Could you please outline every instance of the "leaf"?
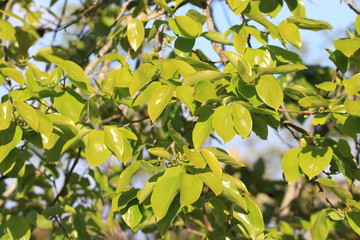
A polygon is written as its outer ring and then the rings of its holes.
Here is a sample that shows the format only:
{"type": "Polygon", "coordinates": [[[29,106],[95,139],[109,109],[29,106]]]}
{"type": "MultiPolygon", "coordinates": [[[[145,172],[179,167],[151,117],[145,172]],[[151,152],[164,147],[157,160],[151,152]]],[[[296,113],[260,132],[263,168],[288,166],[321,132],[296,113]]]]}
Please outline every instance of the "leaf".
{"type": "Polygon", "coordinates": [[[124,152],[124,144],[123,137],[116,127],[109,126],[105,126],[103,130],[104,132],[104,141],[108,149],[115,155],[118,160],[122,160],[122,159],[124,152]]]}
{"type": "Polygon", "coordinates": [[[29,240],[31,236],[31,230],[29,225],[24,217],[18,216],[11,216],[6,222],[6,231],[10,238],[10,239],[23,240],[29,240]]]}
{"type": "Polygon", "coordinates": [[[215,111],[212,118],[212,124],[214,129],[219,136],[223,139],[225,143],[231,140],[236,134],[235,130],[234,129],[234,125],[232,115],[232,110],[231,106],[219,106],[215,111]]]}
{"type": "Polygon", "coordinates": [[[268,67],[260,67],[256,68],[256,72],[260,75],[271,74],[282,74],[294,72],[306,69],[308,68],[301,64],[285,64],[287,65],[282,65],[277,67],[271,68],[273,67],[266,68],[268,67]]]}
{"type": "Polygon", "coordinates": [[[266,104],[272,108],[276,110],[277,110],[282,103],[283,101],[283,93],[281,88],[279,84],[275,79],[274,77],[269,75],[264,75],[266,76],[261,76],[258,82],[255,87],[257,92],[259,96],[264,102],[266,104]]]}
{"type": "Polygon", "coordinates": [[[328,178],[317,178],[316,181],[320,183],[328,189],[338,197],[344,202],[347,202],[348,199],[353,199],[353,196],[351,192],[345,189],[337,187],[335,187],[335,185],[332,179],[328,178]]]}
{"type": "Polygon", "coordinates": [[[289,9],[293,14],[295,16],[306,17],[306,11],[303,0],[285,0],[286,3],[289,9]]]}
{"type": "Polygon", "coordinates": [[[224,187],[222,183],[221,177],[220,177],[212,172],[208,172],[199,174],[198,175],[205,184],[213,191],[215,195],[218,195],[222,193],[224,187]]]}
{"type": "Polygon", "coordinates": [[[14,103],[17,111],[20,115],[30,127],[36,131],[40,130],[39,129],[39,119],[38,115],[36,111],[33,107],[28,104],[24,102],[16,102],[14,103]]]}
{"type": "Polygon", "coordinates": [[[242,105],[238,103],[235,103],[231,105],[232,111],[232,115],[235,131],[244,139],[246,139],[249,135],[252,129],[252,120],[250,112],[242,105]]]}
{"type": "Polygon", "coordinates": [[[39,126],[38,131],[41,133],[42,141],[44,148],[48,148],[46,146],[49,144],[51,135],[53,131],[54,127],[52,122],[50,118],[47,117],[47,114],[44,113],[40,111],[38,111],[36,112],[39,120],[39,126]]]}
{"type": "MultiPolygon", "coordinates": [[[[247,26],[245,25],[244,27],[245,31],[255,37],[255,39],[261,43],[261,44],[266,45],[267,45],[268,41],[267,35],[266,35],[260,31],[256,28],[252,26],[247,26]]],[[[235,45],[235,42],[234,43],[235,45]]]]}
{"type": "Polygon", "coordinates": [[[268,45],[268,49],[275,55],[276,59],[282,62],[286,62],[284,63],[291,62],[297,64],[301,64],[302,62],[301,57],[297,54],[291,51],[286,50],[282,48],[276,46],[268,45]]]}
{"type": "Polygon", "coordinates": [[[91,168],[98,166],[102,164],[107,160],[111,153],[108,149],[105,143],[104,134],[104,132],[99,130],[94,129],[90,131],[90,132],[87,136],[85,152],[85,155],[89,163],[91,168]]]}
{"type": "Polygon", "coordinates": [[[359,14],[356,18],[355,23],[355,28],[358,34],[360,34],[360,17],[359,14]]]}
{"type": "Polygon", "coordinates": [[[328,82],[323,82],[319,84],[315,84],[316,87],[323,90],[328,91],[335,91],[335,90],[337,86],[337,84],[333,82],[327,81],[328,82]]]}
{"type": "Polygon", "coordinates": [[[149,100],[148,106],[148,110],[150,118],[153,122],[158,118],[165,108],[169,103],[170,102],[173,95],[174,94],[175,86],[171,85],[163,85],[154,90],[153,94],[149,100]]]}
{"type": "Polygon", "coordinates": [[[212,31],[208,31],[210,32],[205,32],[200,35],[210,41],[226,45],[233,45],[231,41],[227,39],[224,35],[218,32],[212,31]]]}
{"type": "Polygon", "coordinates": [[[64,91],[64,93],[58,97],[54,97],[54,105],[56,108],[58,112],[67,117],[68,117],[75,122],[78,122],[80,118],[80,115],[84,106],[81,96],[74,92],[70,91],[64,91]]]}
{"type": "Polygon", "coordinates": [[[9,100],[3,103],[0,103],[0,130],[2,130],[7,129],[10,125],[12,119],[13,107],[12,103],[9,100]]]}
{"type": "Polygon", "coordinates": [[[164,218],[172,202],[180,190],[180,182],[179,175],[185,170],[181,167],[174,167],[166,169],[164,175],[159,178],[156,183],[151,197],[151,204],[158,223],[163,217],[164,218]]]}
{"type": "Polygon", "coordinates": [[[352,210],[354,211],[350,211],[346,212],[346,217],[349,224],[354,231],[359,235],[360,235],[360,211],[358,211],[352,210]]]}
{"type": "Polygon", "coordinates": [[[157,70],[157,67],[149,63],[144,63],[146,64],[141,64],[135,71],[131,81],[130,82],[129,87],[129,91],[131,95],[132,96],[143,87],[152,79],[155,74],[157,70]]]}
{"type": "Polygon", "coordinates": [[[283,21],[279,24],[278,29],[279,27],[279,32],[286,41],[287,41],[299,49],[301,48],[302,42],[301,38],[300,33],[297,26],[295,24],[291,23],[287,23],[286,21],[283,21]]]}
{"type": "Polygon", "coordinates": [[[267,14],[268,15],[274,18],[276,17],[279,12],[282,8],[283,3],[282,0],[268,0],[264,1],[260,1],[259,8],[260,11],[267,14]]]}
{"type": "Polygon", "coordinates": [[[221,166],[218,160],[214,154],[210,151],[207,149],[202,148],[200,151],[204,158],[207,163],[214,174],[220,177],[222,176],[223,171],[221,166]]]}
{"type": "Polygon", "coordinates": [[[148,149],[148,152],[151,154],[161,158],[166,159],[170,161],[174,161],[173,160],[170,155],[170,153],[163,148],[159,147],[154,147],[156,148],[152,148],[148,149]]]}
{"type": "Polygon", "coordinates": [[[360,100],[355,101],[349,98],[348,97],[345,101],[344,106],[345,104],[345,110],[350,114],[355,116],[360,117],[360,100]]]}
{"type": "Polygon", "coordinates": [[[173,18],[169,19],[169,27],[176,33],[186,38],[190,38],[190,39],[198,37],[201,34],[202,30],[202,24],[199,22],[187,16],[176,16],[173,18]]]}
{"type": "Polygon", "coordinates": [[[213,82],[222,78],[224,78],[229,75],[213,70],[205,70],[201,71],[198,71],[192,74],[188,75],[184,77],[183,86],[194,86],[198,81],[203,80],[213,82]]]}
{"type": "Polygon", "coordinates": [[[251,1],[249,0],[227,0],[228,5],[229,5],[233,12],[237,15],[244,11],[249,3],[251,1]]]}
{"type": "Polygon", "coordinates": [[[139,203],[143,203],[146,199],[151,194],[156,183],[157,182],[149,182],[149,181],[145,183],[142,189],[139,190],[137,194],[137,197],[139,201],[139,203]]]}
{"type": "Polygon", "coordinates": [[[248,210],[247,214],[238,207],[236,205],[233,214],[234,218],[241,222],[240,223],[246,230],[248,234],[251,239],[257,239],[257,238],[264,230],[265,229],[262,214],[260,210],[256,204],[248,197],[244,196],[248,210]]]}
{"type": "Polygon", "coordinates": [[[206,162],[201,153],[193,150],[192,149],[190,150],[186,147],[184,147],[184,151],[187,158],[189,159],[190,163],[194,165],[194,166],[202,169],[206,167],[206,162]]]}
{"type": "Polygon", "coordinates": [[[329,232],[329,229],[326,220],[326,213],[327,209],[324,209],[319,212],[311,215],[311,228],[310,230],[312,239],[315,240],[324,240],[326,239],[329,232]]]}
{"type": "Polygon", "coordinates": [[[7,41],[11,41],[15,34],[15,30],[11,23],[7,22],[9,21],[0,20],[0,39],[5,39],[7,41]]]}
{"type": "Polygon", "coordinates": [[[345,91],[348,96],[351,96],[357,94],[359,91],[360,93],[360,73],[356,73],[358,74],[354,74],[349,80],[345,81],[344,82],[345,87],[345,91]]]}
{"type": "Polygon", "coordinates": [[[134,229],[141,221],[143,217],[143,214],[141,209],[141,205],[136,204],[131,206],[127,209],[126,213],[121,215],[125,223],[132,229],[134,229]]]}
{"type": "Polygon", "coordinates": [[[206,80],[200,80],[195,84],[193,97],[196,100],[203,103],[208,101],[208,100],[217,98],[216,91],[213,84],[210,81],[206,80]]]}
{"type": "Polygon", "coordinates": [[[208,147],[210,148],[205,148],[214,154],[215,156],[219,161],[224,163],[230,165],[238,167],[244,167],[245,165],[241,162],[240,161],[235,159],[229,155],[226,151],[220,148],[214,147],[208,147]]]}
{"type": "Polygon", "coordinates": [[[344,55],[341,51],[337,50],[335,50],[330,54],[329,58],[344,75],[347,72],[349,64],[349,58],[344,55]]]}
{"type": "Polygon", "coordinates": [[[352,39],[340,39],[333,42],[334,45],[336,49],[340,51],[347,57],[349,57],[353,55],[360,47],[360,40],[359,38],[356,38],[352,39]]]}
{"type": "Polygon", "coordinates": [[[193,48],[195,44],[195,39],[191,39],[180,37],[179,37],[175,40],[174,45],[175,51],[178,55],[182,57],[186,57],[191,53],[193,48]]]}
{"type": "Polygon", "coordinates": [[[302,149],[303,148],[298,147],[292,149],[285,153],[282,159],[281,167],[284,172],[286,178],[289,184],[296,181],[302,176],[301,171],[299,167],[299,159],[300,161],[299,155],[302,149]]]}
{"type": "Polygon", "coordinates": [[[193,9],[189,9],[191,10],[187,11],[186,16],[190,17],[196,21],[202,23],[200,24],[204,24],[206,21],[207,17],[205,15],[201,14],[197,11],[193,9]]]}
{"type": "Polygon", "coordinates": [[[127,25],[127,37],[130,44],[132,48],[136,51],[138,50],[142,43],[144,39],[145,33],[144,27],[142,21],[141,21],[138,19],[134,18],[130,20],[127,25]]]}
{"type": "Polygon", "coordinates": [[[303,29],[315,31],[325,30],[329,30],[332,29],[332,26],[328,23],[324,21],[310,19],[298,16],[295,16],[287,18],[287,21],[290,23],[294,23],[298,28],[303,29]]]}
{"type": "Polygon", "coordinates": [[[26,214],[26,220],[33,225],[40,229],[47,230],[51,230],[53,229],[53,225],[52,221],[48,219],[43,215],[36,212],[37,211],[32,210],[26,214]]]}
{"type": "Polygon", "coordinates": [[[195,148],[200,148],[205,141],[211,133],[213,131],[212,122],[212,116],[211,112],[205,112],[199,116],[198,120],[195,125],[192,133],[192,137],[193,143],[195,148]]]}
{"type": "Polygon", "coordinates": [[[244,27],[243,27],[238,30],[239,31],[234,31],[232,41],[233,39],[233,43],[234,47],[238,53],[243,54],[245,50],[247,42],[247,33],[244,27]]]}
{"type": "Polygon", "coordinates": [[[194,96],[193,98],[194,89],[193,87],[187,86],[177,86],[175,92],[176,90],[176,96],[191,112],[193,114],[195,110],[196,106],[194,102],[194,96]]]}
{"type": "Polygon", "coordinates": [[[14,68],[6,67],[2,67],[1,69],[0,67],[0,71],[3,75],[12,79],[21,85],[24,85],[25,81],[25,79],[21,72],[14,68]]]}
{"type": "Polygon", "coordinates": [[[244,198],[239,192],[233,183],[227,179],[223,178],[222,182],[224,187],[222,195],[223,194],[225,198],[232,202],[238,207],[247,212],[248,208],[246,202],[246,201],[244,198]]]}
{"type": "Polygon", "coordinates": [[[197,201],[200,197],[203,187],[203,182],[199,177],[195,175],[190,175],[185,173],[181,173],[183,174],[180,174],[180,201],[181,207],[183,207],[191,204],[197,201]]]}
{"type": "Polygon", "coordinates": [[[315,176],[319,174],[329,165],[333,155],[333,151],[331,147],[323,148],[318,148],[313,146],[307,145],[308,146],[304,147],[300,153],[299,158],[299,165],[303,172],[311,179],[315,176]]]}

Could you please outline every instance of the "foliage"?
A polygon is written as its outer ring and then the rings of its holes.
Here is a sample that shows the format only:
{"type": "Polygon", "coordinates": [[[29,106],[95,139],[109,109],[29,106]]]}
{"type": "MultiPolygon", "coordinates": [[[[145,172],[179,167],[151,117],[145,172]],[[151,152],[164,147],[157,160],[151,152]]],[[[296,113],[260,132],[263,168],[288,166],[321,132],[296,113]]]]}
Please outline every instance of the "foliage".
{"type": "MultiPolygon", "coordinates": [[[[52,0],[49,6],[39,7],[39,1],[9,1],[1,1],[0,36],[2,40],[0,70],[1,97],[0,110],[0,211],[0,239],[40,239],[42,235],[52,239],[91,239],[132,238],[132,232],[141,232],[155,238],[179,239],[305,239],[311,235],[313,240],[332,239],[358,239],[360,232],[360,194],[355,185],[359,183],[360,83],[359,63],[360,33],[360,17],[356,18],[354,27],[348,37],[334,41],[334,48],[327,50],[335,69],[304,65],[299,55],[290,49],[302,47],[301,30],[324,31],[332,28],[327,22],[307,18],[303,0],[230,0],[216,2],[229,8],[227,14],[236,14],[243,20],[222,33],[215,27],[212,15],[215,11],[211,0],[172,0],[82,1],[82,6],[71,5],[70,1],[52,0]],[[269,127],[282,133],[287,129],[298,143],[285,153],[282,159],[283,181],[264,178],[264,161],[260,158],[254,166],[233,157],[207,139],[228,142],[238,135],[245,139],[253,132],[261,139],[267,140],[269,127]],[[288,8],[293,14],[276,25],[272,22],[282,8],[288,8]],[[194,48],[198,39],[212,44],[214,52],[194,48]],[[303,128],[310,123],[309,131],[303,128]]],[[[345,1],[355,11],[356,7],[345,1]]]]}

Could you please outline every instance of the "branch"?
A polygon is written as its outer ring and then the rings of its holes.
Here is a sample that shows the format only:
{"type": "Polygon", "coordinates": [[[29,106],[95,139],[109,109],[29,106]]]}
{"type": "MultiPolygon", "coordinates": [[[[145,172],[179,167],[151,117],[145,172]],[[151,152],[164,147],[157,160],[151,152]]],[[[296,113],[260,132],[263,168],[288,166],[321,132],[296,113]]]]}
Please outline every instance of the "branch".
{"type": "Polygon", "coordinates": [[[279,112],[290,113],[294,113],[308,115],[312,115],[316,114],[321,113],[323,112],[317,111],[302,111],[292,110],[282,109],[278,109],[279,112]]]}
{"type": "Polygon", "coordinates": [[[309,135],[309,133],[304,129],[286,120],[281,123],[286,127],[290,127],[301,133],[305,135],[309,135]]]}
{"type": "MultiPolygon", "coordinates": [[[[206,7],[203,11],[204,15],[207,17],[206,24],[207,22],[207,27],[209,31],[213,31],[216,32],[216,29],[212,15],[210,5],[212,2],[212,0],[206,0],[206,7]]],[[[223,50],[222,46],[218,43],[212,42],[212,45],[214,50],[219,56],[222,62],[225,64],[227,60],[226,59],[222,52],[223,50]]]]}
{"type": "Polygon", "coordinates": [[[190,228],[186,227],[185,226],[185,230],[190,233],[194,234],[203,238],[206,238],[206,234],[200,232],[190,228]]]}
{"type": "Polygon", "coordinates": [[[344,0],[344,1],[348,6],[351,10],[352,10],[357,14],[359,15],[360,13],[360,9],[358,8],[356,3],[354,2],[356,1],[352,1],[353,4],[349,3],[349,2],[348,0],[344,0]]]}
{"type": "Polygon", "coordinates": [[[59,192],[55,197],[52,202],[48,205],[48,207],[53,206],[58,201],[60,197],[65,195],[65,191],[68,183],[69,183],[71,176],[75,168],[78,163],[81,156],[81,148],[78,149],[78,154],[74,161],[74,162],[69,171],[66,173],[64,183],[62,188],[59,192]]]}
{"type": "Polygon", "coordinates": [[[300,190],[302,186],[301,179],[289,185],[284,195],[284,197],[281,203],[280,208],[278,214],[279,214],[279,218],[282,219],[290,216],[291,203],[296,199],[298,198],[300,191],[300,190]]]}

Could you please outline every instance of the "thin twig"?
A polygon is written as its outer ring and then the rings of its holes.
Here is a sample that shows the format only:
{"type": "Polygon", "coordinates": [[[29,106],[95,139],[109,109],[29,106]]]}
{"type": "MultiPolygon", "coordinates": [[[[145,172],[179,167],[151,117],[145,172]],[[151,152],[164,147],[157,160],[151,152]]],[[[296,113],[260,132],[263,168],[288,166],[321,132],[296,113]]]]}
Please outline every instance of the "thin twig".
{"type": "MultiPolygon", "coordinates": [[[[360,9],[358,9],[353,5],[351,3],[350,4],[348,0],[344,0],[344,1],[348,6],[351,10],[352,10],[357,14],[359,15],[360,13],[360,9]]],[[[352,2],[354,3],[353,0],[352,2]]]]}
{"type": "Polygon", "coordinates": [[[279,112],[294,113],[308,115],[312,115],[317,114],[322,112],[316,111],[302,111],[292,110],[282,109],[278,109],[279,112]]]}
{"type": "Polygon", "coordinates": [[[206,228],[209,232],[213,232],[214,230],[214,229],[211,224],[207,216],[207,214],[204,206],[203,208],[203,215],[204,223],[206,227],[206,228]]]}
{"type": "Polygon", "coordinates": [[[194,234],[203,238],[206,238],[206,234],[202,233],[190,228],[186,227],[185,226],[185,230],[190,233],[194,234]]]}

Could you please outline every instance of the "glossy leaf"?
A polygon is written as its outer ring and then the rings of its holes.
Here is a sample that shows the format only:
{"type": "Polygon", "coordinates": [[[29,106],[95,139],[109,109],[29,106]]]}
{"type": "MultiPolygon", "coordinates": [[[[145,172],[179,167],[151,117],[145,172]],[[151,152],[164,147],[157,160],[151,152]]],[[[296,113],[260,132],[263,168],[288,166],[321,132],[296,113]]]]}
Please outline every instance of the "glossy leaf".
{"type": "Polygon", "coordinates": [[[260,97],[267,105],[276,110],[277,110],[282,103],[283,101],[283,95],[282,90],[279,84],[275,79],[273,76],[267,75],[265,76],[261,76],[258,82],[255,87],[257,92],[260,97]]]}
{"type": "Polygon", "coordinates": [[[169,21],[169,25],[172,30],[176,33],[186,38],[194,38],[199,37],[202,31],[202,24],[199,22],[187,16],[177,16],[175,17],[170,19],[169,21]]]}
{"type": "Polygon", "coordinates": [[[98,166],[102,164],[107,160],[111,153],[108,149],[105,143],[104,131],[97,130],[93,129],[95,130],[91,130],[87,137],[85,152],[85,155],[89,163],[91,168],[98,166]]]}
{"type": "Polygon", "coordinates": [[[235,103],[231,105],[232,111],[232,115],[235,131],[244,139],[246,139],[249,135],[252,129],[252,120],[250,112],[242,105],[238,103],[235,103]]]}
{"type": "Polygon", "coordinates": [[[210,114],[205,113],[201,115],[200,115],[198,120],[195,125],[194,128],[192,135],[193,145],[194,143],[195,148],[200,148],[205,141],[209,136],[213,130],[212,123],[212,115],[210,114]]]}
{"type": "Polygon", "coordinates": [[[7,129],[10,125],[10,124],[12,117],[13,110],[13,106],[11,102],[12,101],[7,101],[3,103],[0,103],[0,130],[2,130],[7,129]]]}
{"type": "Polygon", "coordinates": [[[301,151],[299,155],[299,165],[301,169],[310,179],[319,174],[329,165],[331,160],[333,156],[333,151],[330,147],[326,148],[319,148],[312,146],[309,145],[304,148],[301,151]]]}
{"type": "Polygon", "coordinates": [[[142,218],[143,218],[143,213],[142,213],[140,205],[135,204],[135,205],[130,206],[127,210],[125,214],[122,214],[122,217],[126,224],[132,229],[133,229],[140,223],[142,218]]]}
{"type": "Polygon", "coordinates": [[[134,73],[133,77],[129,85],[129,89],[130,93],[132,96],[149,82],[157,71],[157,67],[151,64],[147,63],[146,63],[139,66],[134,73]]]}
{"type": "Polygon", "coordinates": [[[198,174],[198,175],[205,184],[213,191],[215,195],[218,195],[222,193],[224,187],[222,183],[221,177],[212,172],[206,172],[208,173],[204,173],[198,174]]]}
{"type": "Polygon", "coordinates": [[[148,106],[148,110],[149,114],[151,120],[154,121],[158,118],[165,108],[168,105],[172,98],[175,90],[175,86],[169,85],[163,85],[154,90],[153,94],[149,100],[148,106]]]}
{"type": "Polygon", "coordinates": [[[208,31],[210,32],[205,32],[200,35],[207,39],[213,42],[214,42],[227,45],[232,45],[232,42],[229,40],[222,34],[218,32],[212,31],[208,31]]]}
{"type": "Polygon", "coordinates": [[[2,67],[1,69],[0,67],[0,71],[3,75],[8,77],[15,81],[21,85],[24,85],[25,81],[25,79],[21,72],[14,68],[6,67],[2,67]]]}
{"type": "Polygon", "coordinates": [[[176,89],[176,96],[193,114],[195,110],[195,107],[197,106],[195,106],[193,94],[194,92],[194,88],[189,86],[177,86],[176,89]]]}
{"type": "Polygon", "coordinates": [[[238,15],[239,14],[246,9],[247,5],[249,4],[250,0],[227,0],[227,2],[230,7],[234,13],[238,15]]]}
{"type": "Polygon", "coordinates": [[[193,203],[198,200],[201,194],[203,187],[203,181],[197,176],[184,173],[180,174],[180,203],[182,207],[189,205],[193,203]]]}
{"type": "Polygon", "coordinates": [[[38,115],[36,111],[33,107],[28,104],[24,102],[15,102],[15,106],[17,111],[20,115],[30,127],[36,131],[40,130],[39,129],[39,119],[38,115]]]}
{"type": "Polygon", "coordinates": [[[356,211],[354,210],[346,213],[346,217],[349,224],[354,231],[359,235],[360,235],[360,211],[356,211]]]}
{"type": "Polygon", "coordinates": [[[6,39],[4,40],[9,41],[14,37],[15,33],[15,30],[11,23],[7,22],[9,21],[0,20],[0,38],[2,39],[6,39]]]}
{"type": "Polygon", "coordinates": [[[303,29],[315,31],[325,30],[329,30],[332,29],[332,26],[328,23],[324,21],[319,20],[315,20],[302,17],[298,16],[288,17],[287,19],[289,23],[294,23],[298,28],[303,29]]]}
{"type": "Polygon", "coordinates": [[[143,24],[139,19],[134,18],[132,19],[131,19],[127,25],[127,37],[130,44],[132,48],[136,51],[138,50],[142,43],[144,39],[145,32],[143,24]]]}
{"type": "Polygon", "coordinates": [[[115,155],[118,160],[122,160],[122,159],[124,152],[124,144],[123,137],[116,127],[109,126],[105,126],[103,131],[104,133],[104,141],[108,149],[115,155]]]}
{"type": "Polygon", "coordinates": [[[197,167],[202,169],[205,168],[207,164],[204,158],[201,154],[202,153],[193,150],[189,150],[187,147],[184,147],[184,151],[187,158],[189,159],[190,163],[197,167]]]}
{"type": "Polygon", "coordinates": [[[359,100],[355,101],[349,98],[347,99],[346,99],[344,104],[345,106],[346,111],[350,114],[355,116],[360,117],[360,102],[359,100]]]}
{"type": "Polygon", "coordinates": [[[210,151],[207,149],[201,148],[200,151],[203,157],[207,163],[214,174],[220,177],[221,177],[223,172],[222,167],[219,162],[215,155],[210,151]]]}
{"type": "Polygon", "coordinates": [[[282,159],[281,167],[284,172],[286,178],[289,183],[295,182],[296,181],[302,176],[301,171],[299,166],[299,162],[300,160],[299,155],[302,150],[302,148],[298,147],[292,149],[285,153],[282,159]]]}
{"type": "Polygon", "coordinates": [[[231,106],[219,106],[215,111],[212,118],[212,125],[217,134],[223,139],[225,143],[229,141],[235,137],[236,133],[234,129],[234,125],[232,115],[232,110],[231,106]]]}
{"type": "Polygon", "coordinates": [[[297,26],[296,25],[291,23],[287,23],[283,21],[279,25],[279,31],[283,38],[290,43],[299,49],[301,48],[302,42],[301,38],[300,33],[297,26]]]}
{"type": "Polygon", "coordinates": [[[227,179],[223,179],[222,182],[224,187],[222,195],[223,194],[225,198],[232,202],[238,207],[247,212],[248,209],[246,201],[242,195],[240,193],[232,182],[227,179]]]}
{"type": "Polygon", "coordinates": [[[360,47],[360,39],[358,38],[354,38],[356,39],[340,39],[333,42],[335,48],[342,52],[346,57],[349,57],[355,53],[360,47]]]}
{"type": "Polygon", "coordinates": [[[345,87],[345,91],[348,96],[351,96],[357,94],[359,91],[360,93],[360,73],[356,73],[358,74],[353,75],[350,79],[344,82],[345,87]]]}
{"type": "Polygon", "coordinates": [[[12,124],[7,129],[3,130],[0,131],[0,162],[9,154],[12,149],[16,147],[19,142],[21,141],[23,132],[19,126],[14,126],[16,125],[12,124]]]}
{"type": "Polygon", "coordinates": [[[156,148],[152,148],[148,149],[148,152],[151,154],[161,158],[166,159],[170,161],[172,161],[173,160],[170,155],[170,153],[163,148],[159,147],[154,147],[156,148]]]}
{"type": "Polygon", "coordinates": [[[194,99],[200,102],[206,102],[211,99],[217,98],[216,91],[213,84],[210,81],[206,80],[201,80],[197,82],[194,87],[194,91],[193,95],[194,99]]]}
{"type": "Polygon", "coordinates": [[[60,113],[65,116],[68,117],[75,122],[78,122],[84,105],[80,100],[81,99],[77,93],[65,91],[62,95],[59,96],[54,98],[54,104],[59,113],[60,113]]]}

